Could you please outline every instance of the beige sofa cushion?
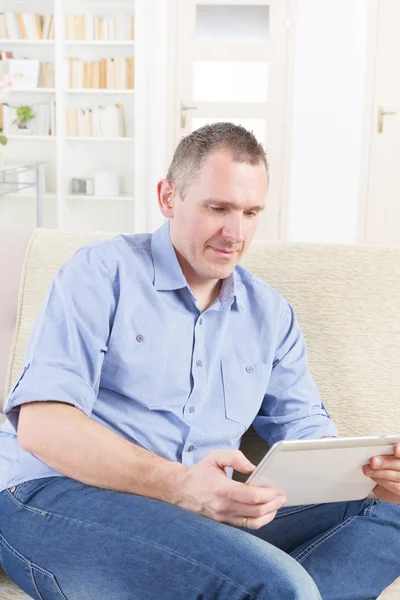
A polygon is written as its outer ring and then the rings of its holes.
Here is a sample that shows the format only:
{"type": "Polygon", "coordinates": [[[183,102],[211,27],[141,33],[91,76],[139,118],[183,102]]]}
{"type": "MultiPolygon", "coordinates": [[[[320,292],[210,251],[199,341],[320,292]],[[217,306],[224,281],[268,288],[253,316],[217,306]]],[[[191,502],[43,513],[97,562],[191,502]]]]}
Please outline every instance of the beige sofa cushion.
{"type": "Polygon", "coordinates": [[[255,242],[243,262],[247,268],[270,283],[293,304],[308,346],[309,363],[323,400],[339,428],[340,435],[364,435],[382,433],[400,432],[400,248],[392,248],[311,244],[305,245],[255,242]]]}
{"type": "Polygon", "coordinates": [[[12,228],[0,228],[0,318],[0,412],[3,405],[5,384],[9,357],[17,315],[17,305],[22,267],[26,251],[33,229],[29,228],[18,229],[12,228]]]}

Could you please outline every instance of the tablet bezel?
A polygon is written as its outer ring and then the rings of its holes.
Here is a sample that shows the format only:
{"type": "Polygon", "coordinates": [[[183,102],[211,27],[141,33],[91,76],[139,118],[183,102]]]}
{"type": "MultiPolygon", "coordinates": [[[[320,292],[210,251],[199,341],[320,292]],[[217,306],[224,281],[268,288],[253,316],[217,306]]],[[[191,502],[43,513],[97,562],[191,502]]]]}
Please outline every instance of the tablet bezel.
{"type": "Polygon", "coordinates": [[[400,433],[393,434],[373,436],[346,437],[330,438],[305,439],[295,440],[281,440],[273,444],[258,465],[245,482],[246,484],[250,484],[254,479],[258,475],[262,472],[264,465],[268,462],[272,455],[278,452],[302,452],[307,450],[345,448],[360,447],[371,448],[371,459],[374,455],[373,448],[379,446],[395,444],[400,443],[400,433]]]}

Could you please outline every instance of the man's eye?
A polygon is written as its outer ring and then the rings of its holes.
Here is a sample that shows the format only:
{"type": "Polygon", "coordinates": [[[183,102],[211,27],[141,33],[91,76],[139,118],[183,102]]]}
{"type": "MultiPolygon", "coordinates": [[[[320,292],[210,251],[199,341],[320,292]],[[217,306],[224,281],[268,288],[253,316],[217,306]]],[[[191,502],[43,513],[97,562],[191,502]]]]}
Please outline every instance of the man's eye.
{"type": "Polygon", "coordinates": [[[249,217],[253,217],[257,216],[257,213],[252,211],[247,211],[249,212],[245,212],[245,215],[249,217]]]}
{"type": "Polygon", "coordinates": [[[216,212],[223,212],[225,209],[223,207],[219,207],[211,206],[210,209],[216,212]]]}

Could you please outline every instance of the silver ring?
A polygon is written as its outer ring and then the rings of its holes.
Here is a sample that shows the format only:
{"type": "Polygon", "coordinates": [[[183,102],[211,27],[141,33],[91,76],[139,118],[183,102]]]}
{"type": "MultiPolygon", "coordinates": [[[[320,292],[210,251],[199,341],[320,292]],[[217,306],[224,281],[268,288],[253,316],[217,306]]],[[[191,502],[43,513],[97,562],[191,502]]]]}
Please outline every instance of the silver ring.
{"type": "Polygon", "coordinates": [[[242,524],[242,528],[247,528],[248,521],[248,517],[243,517],[242,524]]]}

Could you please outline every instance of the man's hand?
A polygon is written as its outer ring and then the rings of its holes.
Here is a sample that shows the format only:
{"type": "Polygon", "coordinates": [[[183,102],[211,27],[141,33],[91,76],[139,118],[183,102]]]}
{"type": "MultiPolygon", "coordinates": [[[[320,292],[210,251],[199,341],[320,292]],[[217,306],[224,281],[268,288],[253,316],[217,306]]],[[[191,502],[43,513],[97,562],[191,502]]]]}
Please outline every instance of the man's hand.
{"type": "Polygon", "coordinates": [[[241,451],[217,450],[211,452],[204,458],[192,467],[188,467],[184,475],[181,489],[182,493],[178,505],[186,509],[214,520],[236,526],[241,526],[244,517],[248,517],[247,528],[256,530],[273,520],[278,509],[286,502],[286,498],[274,488],[258,487],[234,481],[227,477],[224,467],[232,467],[239,472],[250,474],[256,467],[249,462],[241,451]]]}
{"type": "Polygon", "coordinates": [[[400,444],[394,445],[394,451],[393,455],[378,456],[371,458],[369,465],[364,465],[363,470],[364,474],[371,477],[378,485],[374,488],[373,493],[375,497],[395,504],[400,503],[400,444]]]}

